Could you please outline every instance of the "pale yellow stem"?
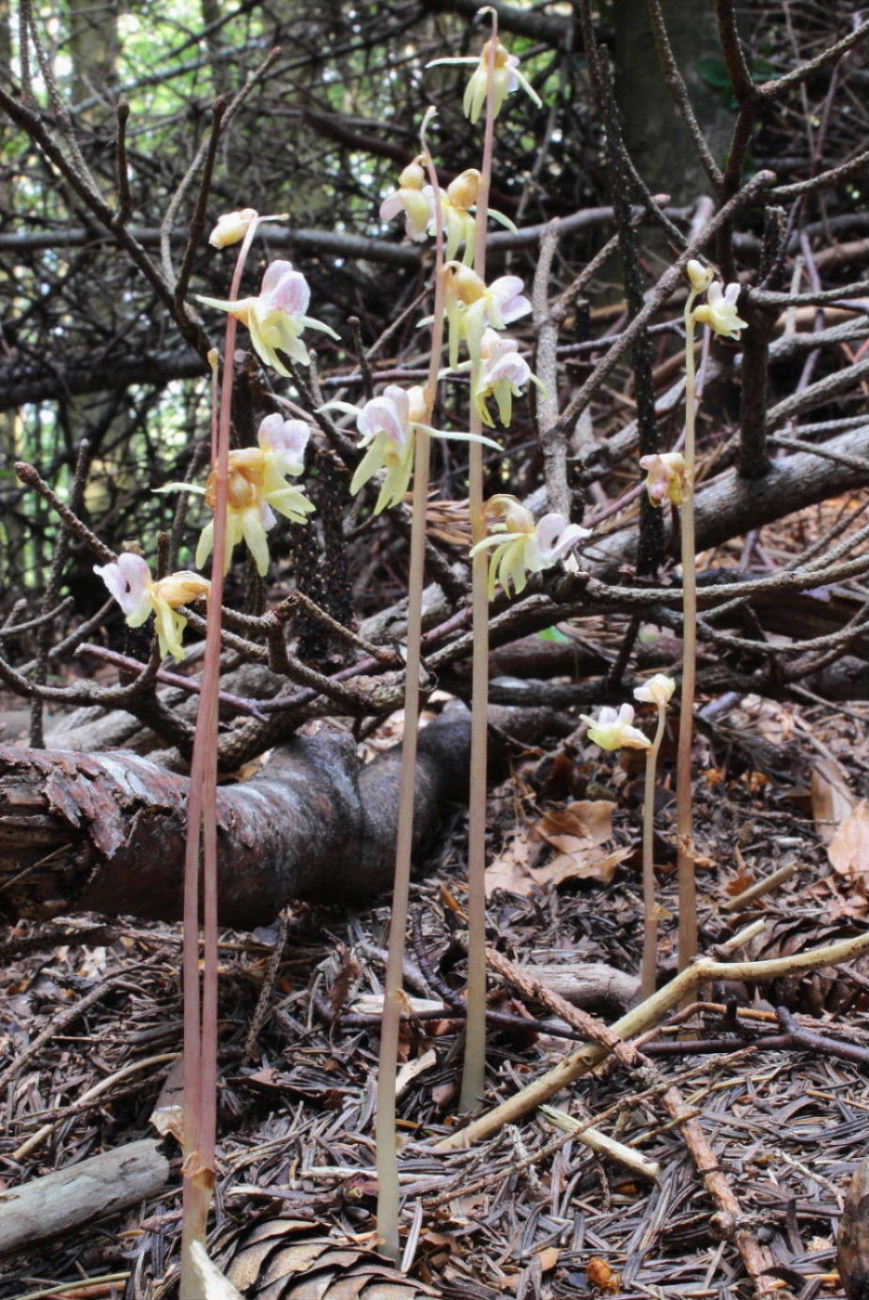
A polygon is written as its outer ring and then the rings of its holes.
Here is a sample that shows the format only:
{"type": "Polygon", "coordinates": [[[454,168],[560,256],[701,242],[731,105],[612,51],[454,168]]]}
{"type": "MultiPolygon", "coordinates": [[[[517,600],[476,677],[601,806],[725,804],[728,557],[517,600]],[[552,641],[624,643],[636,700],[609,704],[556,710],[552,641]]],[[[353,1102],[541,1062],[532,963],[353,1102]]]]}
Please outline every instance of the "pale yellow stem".
{"type": "Polygon", "coordinates": [[[696,643],[697,621],[695,516],[694,511],[695,475],[696,377],[695,373],[693,308],[696,294],[693,290],[689,293],[685,311],[686,362],[686,405],[684,454],[686,487],[681,516],[681,550],[683,605],[683,643],[680,718],[677,748],[677,834],[679,919],[679,968],[684,969],[697,954],[698,948],[692,794],[693,713],[696,683],[696,643]]]}
{"type": "MultiPolygon", "coordinates": [[[[775,959],[727,963],[701,957],[650,997],[631,1009],[610,1027],[612,1033],[627,1040],[653,1027],[701,985],[714,981],[761,981],[781,978],[803,971],[852,962],[869,949],[869,935],[864,934],[819,948],[775,959]]],[[[596,1043],[589,1043],[582,1046],[543,1075],[485,1114],[436,1143],[433,1149],[437,1151],[454,1151],[469,1147],[473,1142],[490,1136],[507,1123],[513,1123],[593,1069],[607,1057],[609,1049],[596,1043]]]]}
{"type": "MultiPolygon", "coordinates": [[[[479,1108],[485,1087],[486,1021],[485,897],[489,623],[488,578],[489,553],[483,551],[474,556],[472,568],[472,707],[468,846],[468,966],[465,1046],[459,1106],[465,1113],[479,1108]]],[[[498,17],[493,12],[493,27],[490,47],[483,157],[476,209],[475,246],[475,270],[485,280],[486,235],[494,142],[494,67],[498,17]]],[[[481,444],[471,442],[469,454],[469,502],[473,544],[486,536],[483,502],[483,464],[481,444]]],[[[474,399],[480,363],[472,358],[471,383],[470,432],[482,433],[482,422],[474,399]]]]}
{"type": "MultiPolygon", "coordinates": [[[[381,1030],[375,1124],[378,1191],[377,1226],[381,1250],[397,1263],[400,1256],[399,1221],[399,1182],[396,1115],[397,1057],[401,1014],[404,1006],[403,969],[410,886],[422,654],[421,650],[426,520],[431,438],[417,425],[414,454],[413,505],[408,584],[408,623],[404,710],[404,737],[402,746],[394,882],[381,1030]]],[[[436,229],[435,294],[431,358],[426,389],[426,424],[432,416],[443,341],[444,296],[443,243],[438,184],[431,159],[426,159],[435,198],[436,229]]]]}
{"type": "Polygon", "coordinates": [[[657,761],[666,721],[666,705],[659,702],[656,733],[651,747],[646,753],[643,836],[643,878],[644,934],[641,981],[642,997],[647,998],[655,991],[657,968],[657,911],[654,860],[655,788],[657,761]]]}

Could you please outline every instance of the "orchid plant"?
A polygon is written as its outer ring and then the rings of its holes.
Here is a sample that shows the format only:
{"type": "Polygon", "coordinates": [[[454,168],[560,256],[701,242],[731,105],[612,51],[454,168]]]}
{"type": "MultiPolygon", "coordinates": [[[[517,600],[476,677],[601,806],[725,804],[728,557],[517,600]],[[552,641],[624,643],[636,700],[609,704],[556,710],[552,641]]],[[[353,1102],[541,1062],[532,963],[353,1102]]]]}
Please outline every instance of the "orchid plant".
{"type": "Polygon", "coordinates": [[[738,340],[747,323],[738,316],[739,283],[723,286],[712,270],[694,258],[687,263],[686,272],[690,287],[684,311],[686,350],[686,403],[684,452],[641,458],[640,465],[647,470],[646,488],[652,505],[661,506],[667,500],[681,506],[681,551],[683,607],[683,651],[679,731],[677,747],[677,829],[679,912],[679,965],[684,969],[698,952],[691,771],[693,739],[693,713],[696,683],[697,603],[696,584],[696,551],[694,505],[696,465],[696,425],[697,403],[694,344],[696,324],[704,324],[720,337],[738,340]],[[697,300],[705,294],[706,301],[697,306],[697,300]]]}
{"type": "Polygon", "coordinates": [[[635,709],[625,702],[618,710],[608,706],[602,707],[597,717],[582,714],[579,718],[586,724],[588,738],[607,752],[629,747],[646,751],[645,781],[643,815],[643,880],[644,934],[641,979],[641,991],[644,998],[655,992],[657,963],[657,928],[658,910],[655,896],[654,839],[655,786],[657,761],[666,723],[666,709],[675,689],[675,681],[663,674],[655,674],[650,680],[634,690],[634,698],[639,702],[655,704],[657,711],[657,725],[654,739],[650,740],[642,730],[634,725],[635,709]]]}
{"type": "MultiPolygon", "coordinates": [[[[401,1008],[402,952],[407,909],[421,659],[421,622],[429,446],[432,438],[449,438],[470,443],[469,491],[473,538],[474,698],[469,890],[468,1031],[461,1103],[470,1109],[482,1094],[485,1039],[484,886],[488,602],[500,582],[507,595],[521,593],[529,577],[561,562],[589,533],[553,511],[537,520],[515,499],[499,493],[487,505],[495,525],[487,537],[482,489],[482,446],[501,448],[481,431],[512,420],[513,401],[538,381],[505,328],[532,311],[521,278],[510,274],[486,280],[486,232],[490,218],[513,230],[510,220],[489,207],[495,120],[510,93],[521,88],[538,106],[539,97],[499,39],[494,25],[464,94],[464,110],[472,122],[486,121],[481,168],[468,168],[442,189],[421,130],[422,151],[399,173],[397,188],[380,205],[381,220],[403,217],[408,238],[436,242],[432,328],[431,362],[425,386],[390,385],[358,405],[337,401],[325,404],[355,418],[360,456],[349,486],[354,494],[376,481],[375,515],[412,497],[405,719],[394,897],[382,1025],[377,1130],[379,1192],[378,1227],[385,1252],[398,1255],[398,1191],[395,1132],[395,1061],[401,1008]],[[431,424],[447,330],[450,371],[471,370],[468,430],[444,431],[431,424]]],[[[296,481],[302,473],[312,427],[274,412],[260,422],[255,445],[230,448],[235,336],[239,323],[249,331],[251,347],[263,365],[285,378],[311,360],[303,337],[310,329],[337,340],[332,328],[309,314],[311,291],[305,276],[287,259],[267,264],[257,294],[239,296],[244,267],[262,218],[252,207],[221,214],[208,239],[217,251],[241,245],[227,298],[199,296],[199,303],[227,315],[223,362],[213,353],[212,463],[204,486],[169,485],[199,494],[213,513],[200,535],[194,560],[199,567],[211,560],[211,579],[185,569],[154,581],[144,558],[129,551],[96,569],[134,627],[154,615],[160,653],[182,658],[187,603],[208,599],[206,646],[190,783],[184,914],[185,1087],[184,1188],[181,1300],[192,1300],[201,1282],[202,1245],[214,1174],[216,1063],[217,850],[216,791],[217,716],[223,584],[237,546],[244,541],[261,576],[270,564],[268,535],[280,516],[304,525],[315,508],[296,481]],[[200,846],[203,851],[205,958],[201,988],[198,949],[200,846]]]]}
{"type": "Polygon", "coordinates": [[[591,530],[571,523],[560,513],[549,512],[536,522],[530,511],[514,497],[499,493],[490,499],[486,507],[487,514],[496,518],[491,534],[474,545],[470,552],[472,556],[492,548],[487,596],[492,600],[499,582],[508,596],[512,584],[514,596],[519,594],[526,588],[528,575],[541,572],[554,566],[582,541],[591,536],[591,530]]]}

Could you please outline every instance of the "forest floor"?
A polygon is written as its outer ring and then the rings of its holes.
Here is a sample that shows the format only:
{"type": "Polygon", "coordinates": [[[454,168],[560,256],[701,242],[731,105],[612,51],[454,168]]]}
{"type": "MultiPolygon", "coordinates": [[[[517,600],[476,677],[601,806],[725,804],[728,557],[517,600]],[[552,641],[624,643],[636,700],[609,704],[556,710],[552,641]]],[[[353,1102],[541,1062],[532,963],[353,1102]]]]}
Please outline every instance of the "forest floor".
{"type": "MultiPolygon", "coordinates": [[[[457,810],[413,890],[407,986],[416,1013],[403,1034],[400,1102],[406,1281],[386,1270],[363,1273],[357,1253],[372,1244],[374,1228],[373,1109],[388,906],[383,899],[364,912],[298,908],[266,930],[221,934],[219,1164],[212,1254],[224,1262],[265,1233],[244,1295],[269,1300],[410,1300],[425,1293],[472,1300],[613,1296],[746,1299],[758,1293],[745,1268],[759,1251],[773,1295],[840,1297],[835,1242],[847,1182],[869,1150],[869,980],[865,963],[760,985],[715,987],[640,1039],[641,1064],[604,1063],[553,1098],[557,1110],[598,1128],[657,1166],[651,1178],[595,1152],[539,1109],[460,1153],[435,1153],[433,1141],[455,1129],[461,1042],[465,817],[457,810]],[[740,1212],[728,1226],[697,1167],[705,1146],[740,1212]],[[663,1100],[675,1085],[679,1118],[693,1117],[702,1137],[691,1144],[663,1100]]],[[[766,925],[735,957],[770,957],[819,946],[866,929],[868,706],[773,702],[746,697],[703,702],[694,758],[702,953],[711,953],[756,917],[766,925]],[[752,903],[738,896],[778,871],[777,885],[752,903]]],[[[0,1048],[14,1067],[5,1084],[0,1176],[9,1187],[152,1133],[151,1114],[170,1103],[181,1044],[180,927],[75,917],[40,927],[24,923],[4,934],[0,1048]]],[[[489,944],[524,968],[603,963],[631,976],[638,972],[642,939],[640,880],[642,773],[596,750],[579,734],[548,751],[526,750],[490,798],[489,944]]],[[[154,1200],[0,1261],[1,1300],[169,1297],[180,1236],[179,1151],[171,1139],[172,1177],[154,1200]]],[[[579,1033],[500,973],[492,973],[487,1110],[574,1051],[579,1033]]],[[[675,972],[676,915],[672,740],[663,755],[657,807],[661,979],[675,972]]],[[[610,1024],[625,1006],[599,990],[593,1008],[610,1024]]],[[[395,718],[369,744],[391,743],[401,730],[395,718]]]]}

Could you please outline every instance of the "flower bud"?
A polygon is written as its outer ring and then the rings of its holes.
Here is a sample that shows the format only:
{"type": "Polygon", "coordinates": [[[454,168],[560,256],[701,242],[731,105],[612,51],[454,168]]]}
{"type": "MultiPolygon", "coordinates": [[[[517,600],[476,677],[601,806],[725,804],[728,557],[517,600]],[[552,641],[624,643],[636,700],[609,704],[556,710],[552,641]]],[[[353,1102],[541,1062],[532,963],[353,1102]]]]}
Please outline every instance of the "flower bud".
{"type": "Polygon", "coordinates": [[[421,190],[426,182],[426,173],[419,159],[415,159],[406,166],[399,175],[399,185],[402,189],[421,190]]]}
{"type": "Polygon", "coordinates": [[[653,703],[660,707],[665,706],[670,700],[675,690],[675,679],[661,673],[656,673],[644,684],[635,688],[633,694],[637,701],[647,703],[653,703]]]}
{"type": "Polygon", "coordinates": [[[477,203],[481,176],[479,169],[471,168],[464,171],[451,182],[447,188],[447,194],[451,203],[458,208],[467,209],[477,203]]]}
{"type": "Polygon", "coordinates": [[[710,268],[704,267],[700,260],[692,259],[686,265],[686,273],[692,288],[698,294],[706,291],[714,278],[714,271],[710,268]]]}
{"type": "Polygon", "coordinates": [[[219,249],[230,246],[239,242],[243,239],[252,221],[256,219],[258,215],[254,208],[247,208],[220,215],[216,224],[209,237],[209,245],[219,249]]]}
{"type": "Polygon", "coordinates": [[[461,265],[453,269],[453,283],[456,294],[460,301],[468,305],[474,303],[486,293],[486,283],[476,272],[465,266],[461,265]]]}

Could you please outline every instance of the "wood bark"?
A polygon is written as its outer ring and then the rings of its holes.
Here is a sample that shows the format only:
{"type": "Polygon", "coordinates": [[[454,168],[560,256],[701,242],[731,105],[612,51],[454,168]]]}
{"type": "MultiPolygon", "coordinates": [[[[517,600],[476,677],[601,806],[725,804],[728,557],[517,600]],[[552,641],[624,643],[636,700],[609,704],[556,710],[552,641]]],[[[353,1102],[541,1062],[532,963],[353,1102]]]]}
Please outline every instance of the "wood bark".
{"type": "MultiPolygon", "coordinates": [[[[0,747],[0,911],[10,920],[89,910],[173,921],[180,917],[188,780],[125,750],[100,755],[0,747]]],[[[352,904],[389,887],[393,872],[401,746],[396,746],[361,768],[350,734],[324,730],[314,737],[298,737],[276,750],[262,771],[250,780],[218,790],[220,916],[222,923],[244,929],[270,921],[290,899],[352,904]]],[[[414,847],[420,849],[433,830],[445,803],[466,797],[469,755],[469,719],[440,718],[421,731],[416,772],[414,847]]],[[[526,739],[533,739],[547,719],[541,711],[510,710],[526,739]]]]}
{"type": "Polygon", "coordinates": [[[115,1214],[158,1193],[168,1181],[169,1165],[158,1140],[144,1139],[105,1152],[17,1187],[0,1191],[0,1255],[24,1250],[104,1215],[115,1214]]]}

